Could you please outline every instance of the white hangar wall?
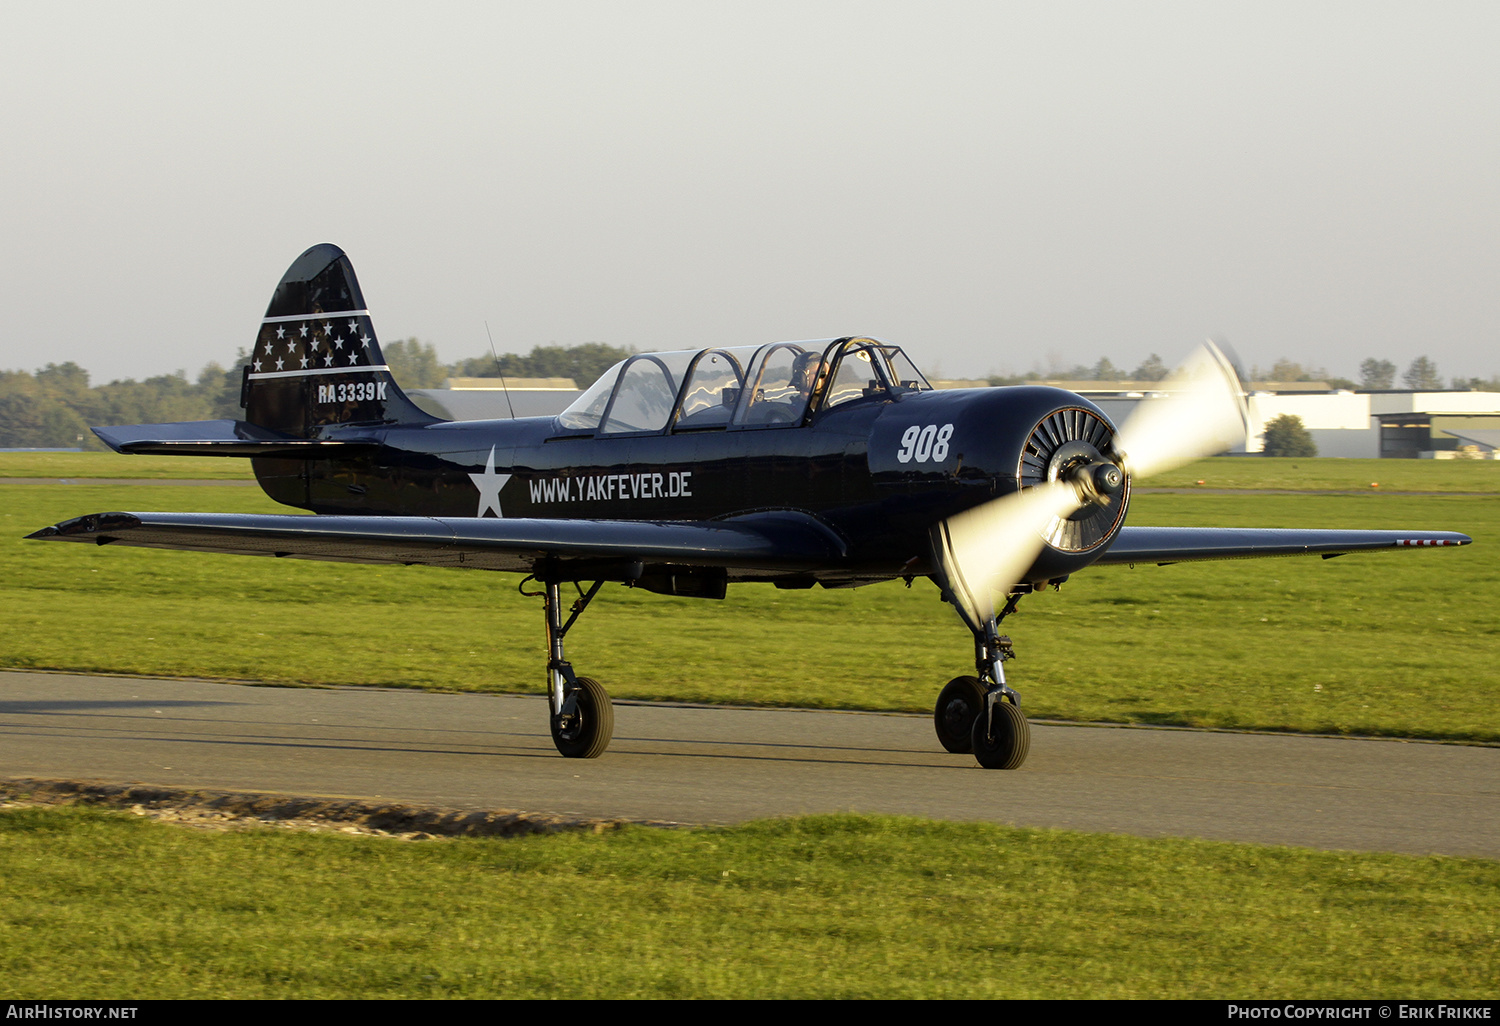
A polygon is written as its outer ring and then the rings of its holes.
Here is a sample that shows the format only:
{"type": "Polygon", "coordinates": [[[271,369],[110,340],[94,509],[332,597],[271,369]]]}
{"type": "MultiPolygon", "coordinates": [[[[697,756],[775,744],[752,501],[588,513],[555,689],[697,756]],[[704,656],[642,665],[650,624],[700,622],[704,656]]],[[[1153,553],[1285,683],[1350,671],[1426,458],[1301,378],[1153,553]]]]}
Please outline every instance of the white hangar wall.
{"type": "Polygon", "coordinates": [[[1248,399],[1250,421],[1245,444],[1232,451],[1251,453],[1263,452],[1265,425],[1279,415],[1298,416],[1313,438],[1321,457],[1376,458],[1380,456],[1380,435],[1378,422],[1372,415],[1370,395],[1350,392],[1335,392],[1323,394],[1252,394],[1248,399]]]}
{"type": "MultiPolygon", "coordinates": [[[[1258,453],[1263,451],[1265,424],[1277,416],[1288,414],[1300,417],[1317,445],[1320,456],[1374,458],[1380,456],[1380,436],[1378,423],[1371,414],[1369,394],[1351,393],[1285,394],[1261,393],[1248,396],[1249,424],[1245,441],[1229,450],[1234,453],[1258,453]]],[[[1089,396],[1117,425],[1128,419],[1136,404],[1144,400],[1139,397],[1089,396]]]]}

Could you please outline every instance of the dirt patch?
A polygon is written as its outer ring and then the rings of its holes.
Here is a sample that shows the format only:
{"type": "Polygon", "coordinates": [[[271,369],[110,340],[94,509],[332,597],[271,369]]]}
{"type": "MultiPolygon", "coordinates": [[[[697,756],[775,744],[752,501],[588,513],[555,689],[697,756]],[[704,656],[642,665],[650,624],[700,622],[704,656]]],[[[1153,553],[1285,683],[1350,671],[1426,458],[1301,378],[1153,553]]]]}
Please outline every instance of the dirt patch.
{"type": "Polygon", "coordinates": [[[0,809],[77,804],[109,808],[188,827],[219,830],[267,828],[347,833],[421,840],[454,837],[500,836],[505,837],[573,831],[601,833],[623,827],[625,820],[580,818],[502,810],[474,811],[272,794],[178,789],[154,786],[21,778],[0,781],[0,809]]]}

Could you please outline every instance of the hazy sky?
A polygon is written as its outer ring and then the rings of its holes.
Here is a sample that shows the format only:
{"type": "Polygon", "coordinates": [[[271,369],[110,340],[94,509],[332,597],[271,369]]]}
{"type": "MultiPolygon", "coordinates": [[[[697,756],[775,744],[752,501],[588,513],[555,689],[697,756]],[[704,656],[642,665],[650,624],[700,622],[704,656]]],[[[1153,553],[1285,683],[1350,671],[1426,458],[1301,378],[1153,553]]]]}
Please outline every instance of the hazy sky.
{"type": "Polygon", "coordinates": [[[487,352],[486,320],[502,352],[590,341],[665,349],[867,333],[899,343],[934,377],[1069,366],[1105,355],[1129,369],[1154,350],[1170,361],[1209,334],[1229,341],[1248,365],[1288,356],[1354,378],[1360,359],[1432,356],[1445,376],[1500,374],[1500,3],[1246,3],[713,3],[39,3],[4,0],[0,40],[2,369],[76,360],[98,380],[197,369],[249,345],[280,273],[308,245],[334,241],[351,255],[382,339],[420,336],[448,360],[487,352]]]}

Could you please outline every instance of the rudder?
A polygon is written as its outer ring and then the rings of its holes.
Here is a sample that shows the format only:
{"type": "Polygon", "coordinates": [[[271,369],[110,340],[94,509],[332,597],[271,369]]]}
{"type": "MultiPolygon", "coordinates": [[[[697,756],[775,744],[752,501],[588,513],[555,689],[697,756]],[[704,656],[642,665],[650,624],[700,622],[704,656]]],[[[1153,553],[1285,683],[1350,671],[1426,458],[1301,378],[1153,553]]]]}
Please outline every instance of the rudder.
{"type": "Polygon", "coordinates": [[[367,424],[371,426],[433,423],[434,418],[420,410],[399,388],[384,361],[352,264],[340,247],[324,243],[308,249],[291,264],[273,294],[244,373],[242,397],[247,423],[303,439],[317,436],[324,427],[336,424],[367,424]]]}

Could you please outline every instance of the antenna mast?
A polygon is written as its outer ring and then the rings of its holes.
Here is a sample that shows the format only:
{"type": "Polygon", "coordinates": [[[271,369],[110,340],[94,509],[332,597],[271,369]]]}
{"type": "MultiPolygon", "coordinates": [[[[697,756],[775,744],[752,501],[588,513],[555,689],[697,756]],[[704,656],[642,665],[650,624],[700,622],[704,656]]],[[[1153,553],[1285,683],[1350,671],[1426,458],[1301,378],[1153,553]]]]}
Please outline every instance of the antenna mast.
{"type": "Polygon", "coordinates": [[[502,382],[502,388],[506,397],[511,419],[516,419],[512,403],[509,396],[507,384],[501,366],[487,319],[485,325],[487,335],[499,377],[502,382]]]}

